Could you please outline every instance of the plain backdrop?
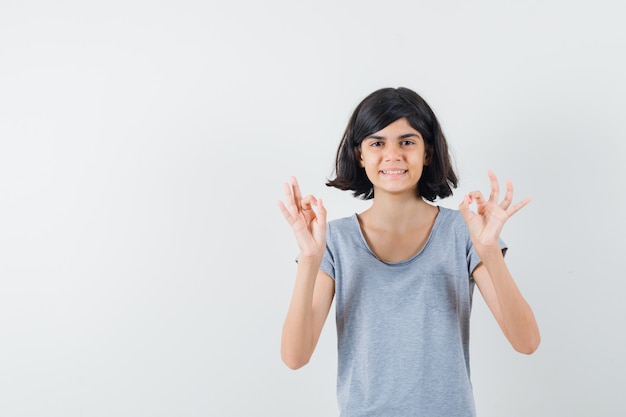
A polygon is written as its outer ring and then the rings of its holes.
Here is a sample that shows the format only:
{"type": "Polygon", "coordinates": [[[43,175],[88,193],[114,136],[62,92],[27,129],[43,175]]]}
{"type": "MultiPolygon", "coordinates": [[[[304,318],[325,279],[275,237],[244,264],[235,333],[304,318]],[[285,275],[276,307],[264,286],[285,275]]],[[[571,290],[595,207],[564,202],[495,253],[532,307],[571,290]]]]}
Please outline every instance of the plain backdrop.
{"type": "Polygon", "coordinates": [[[332,174],[335,151],[352,110],[361,99],[377,88],[406,86],[420,93],[433,107],[449,140],[461,181],[455,195],[437,204],[455,209],[468,190],[488,191],[487,169],[514,181],[517,200],[530,195],[534,201],[506,224],[502,237],[509,244],[508,264],[540,323],[543,341],[537,353],[527,357],[511,350],[477,292],[472,316],[471,365],[478,414],[482,417],[624,416],[626,383],[624,281],[626,110],[626,28],[622,1],[505,1],[199,1],[1,1],[0,8],[0,413],[1,417],[154,416],[235,416],[299,417],[335,416],[336,336],[332,311],[311,363],[293,372],[279,360],[280,331],[292,288],[298,248],[277,206],[284,180],[297,175],[304,191],[324,199],[331,219],[366,210],[368,204],[323,184],[332,174]]]}

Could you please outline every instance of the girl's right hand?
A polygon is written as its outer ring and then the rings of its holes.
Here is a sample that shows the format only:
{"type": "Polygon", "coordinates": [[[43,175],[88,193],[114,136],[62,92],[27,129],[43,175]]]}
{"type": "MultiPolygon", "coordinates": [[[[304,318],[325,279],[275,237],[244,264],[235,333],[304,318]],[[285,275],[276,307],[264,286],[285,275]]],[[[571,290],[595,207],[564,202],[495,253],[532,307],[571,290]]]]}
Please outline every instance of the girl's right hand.
{"type": "Polygon", "coordinates": [[[324,254],[326,243],[326,212],[321,199],[317,199],[312,195],[302,198],[299,186],[295,177],[290,177],[290,183],[284,183],[283,186],[286,202],[279,201],[278,204],[285,218],[292,228],[301,252],[300,257],[318,258],[320,261],[324,254]]]}

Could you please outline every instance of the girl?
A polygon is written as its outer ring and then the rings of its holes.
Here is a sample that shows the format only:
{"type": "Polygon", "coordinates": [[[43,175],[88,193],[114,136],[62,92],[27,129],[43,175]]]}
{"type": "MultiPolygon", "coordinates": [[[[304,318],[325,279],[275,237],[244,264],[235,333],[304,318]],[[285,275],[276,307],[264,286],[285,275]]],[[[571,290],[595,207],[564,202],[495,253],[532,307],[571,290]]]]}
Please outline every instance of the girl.
{"type": "Polygon", "coordinates": [[[295,177],[284,188],[286,202],[279,202],[280,209],[293,230],[300,249],[294,291],[283,328],[281,351],[283,361],[293,370],[305,365],[312,355],[334,298],[338,339],[338,369],[337,394],[342,417],[475,416],[469,365],[469,323],[473,289],[476,284],[507,339],[515,350],[529,355],[537,349],[540,339],[538,327],[531,309],[519,291],[504,261],[505,245],[499,238],[504,223],[531,200],[512,204],[513,186],[508,180],[504,198],[499,202],[499,184],[494,173],[490,171],[491,194],[487,200],[478,190],[463,198],[458,211],[431,204],[435,199],[449,197],[457,184],[457,177],[452,166],[445,137],[431,108],[417,93],[405,88],[386,88],[374,92],[359,104],[352,115],[337,152],[335,177],[326,185],[352,191],[355,197],[372,200],[372,206],[364,212],[326,223],[326,210],[321,200],[311,195],[303,198],[295,177]],[[476,203],[476,214],[469,209],[472,203],[476,203]]]}

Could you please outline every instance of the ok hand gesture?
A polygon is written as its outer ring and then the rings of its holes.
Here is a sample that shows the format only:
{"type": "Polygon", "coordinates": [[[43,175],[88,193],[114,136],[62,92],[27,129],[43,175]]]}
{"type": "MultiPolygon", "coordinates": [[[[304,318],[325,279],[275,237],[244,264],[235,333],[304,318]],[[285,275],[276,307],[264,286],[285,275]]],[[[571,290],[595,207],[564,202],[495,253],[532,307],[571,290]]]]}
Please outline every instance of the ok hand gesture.
{"type": "Polygon", "coordinates": [[[299,257],[314,257],[320,260],[323,256],[326,244],[326,212],[321,199],[317,199],[312,195],[302,198],[299,186],[295,177],[290,177],[290,183],[284,183],[283,186],[286,202],[279,201],[278,204],[285,218],[292,228],[301,252],[299,257]]]}
{"type": "Polygon", "coordinates": [[[492,170],[488,172],[491,185],[491,193],[488,200],[485,199],[480,191],[474,191],[465,196],[459,207],[467,225],[472,240],[477,251],[479,251],[484,248],[497,247],[500,233],[506,221],[518,211],[530,202],[530,198],[526,198],[517,204],[511,205],[513,196],[513,186],[511,180],[507,180],[505,198],[498,204],[499,194],[499,188],[498,181],[492,170]],[[470,206],[474,201],[476,204],[476,213],[471,211],[470,206]]]}

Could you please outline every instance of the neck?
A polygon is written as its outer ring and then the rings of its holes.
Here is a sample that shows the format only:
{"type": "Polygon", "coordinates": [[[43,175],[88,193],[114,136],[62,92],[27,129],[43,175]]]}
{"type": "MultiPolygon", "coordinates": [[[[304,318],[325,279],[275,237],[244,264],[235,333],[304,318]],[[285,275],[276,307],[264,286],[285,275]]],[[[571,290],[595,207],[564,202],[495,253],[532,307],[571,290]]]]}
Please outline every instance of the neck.
{"type": "Polygon", "coordinates": [[[407,229],[414,225],[427,221],[438,211],[438,208],[426,202],[420,197],[415,196],[415,194],[389,195],[384,195],[376,196],[371,207],[361,215],[371,225],[381,229],[402,231],[407,229]]]}

